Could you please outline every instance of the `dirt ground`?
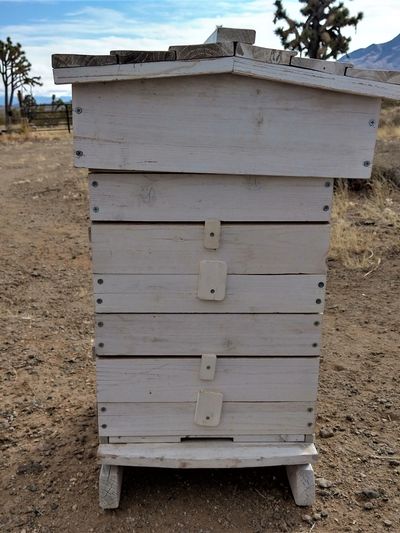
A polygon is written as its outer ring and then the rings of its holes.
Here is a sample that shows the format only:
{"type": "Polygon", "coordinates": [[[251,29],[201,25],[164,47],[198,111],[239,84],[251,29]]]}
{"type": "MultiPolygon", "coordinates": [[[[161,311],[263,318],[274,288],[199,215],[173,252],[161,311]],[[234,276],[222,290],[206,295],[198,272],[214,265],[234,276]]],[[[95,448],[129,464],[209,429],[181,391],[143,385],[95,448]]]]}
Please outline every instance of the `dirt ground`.
{"type": "MultiPolygon", "coordinates": [[[[318,481],[316,502],[312,509],[297,508],[292,499],[283,468],[218,471],[184,471],[126,468],[120,510],[104,512],[98,508],[96,449],[95,380],[91,346],[93,329],[85,172],[72,169],[71,140],[65,136],[54,140],[0,143],[1,389],[1,434],[0,531],[5,532],[211,532],[359,532],[400,531],[400,390],[399,337],[400,235],[392,224],[373,225],[381,241],[388,244],[378,268],[366,276],[366,271],[345,269],[339,262],[330,261],[327,305],[325,318],[316,442],[321,457],[315,468],[318,481]]],[[[400,208],[400,194],[395,192],[393,210],[400,208]]]]}

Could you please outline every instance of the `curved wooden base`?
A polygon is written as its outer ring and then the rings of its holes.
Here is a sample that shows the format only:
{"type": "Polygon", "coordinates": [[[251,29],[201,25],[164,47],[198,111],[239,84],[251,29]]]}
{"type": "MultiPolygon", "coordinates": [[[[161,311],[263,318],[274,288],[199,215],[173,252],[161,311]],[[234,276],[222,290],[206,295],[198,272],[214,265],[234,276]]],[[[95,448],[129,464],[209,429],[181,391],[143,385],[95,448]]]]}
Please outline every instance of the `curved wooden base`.
{"type": "Polygon", "coordinates": [[[118,508],[120,499],[121,489],[123,474],[123,467],[115,465],[108,465],[102,464],[99,477],[99,504],[102,509],[114,509],[118,508]]]}

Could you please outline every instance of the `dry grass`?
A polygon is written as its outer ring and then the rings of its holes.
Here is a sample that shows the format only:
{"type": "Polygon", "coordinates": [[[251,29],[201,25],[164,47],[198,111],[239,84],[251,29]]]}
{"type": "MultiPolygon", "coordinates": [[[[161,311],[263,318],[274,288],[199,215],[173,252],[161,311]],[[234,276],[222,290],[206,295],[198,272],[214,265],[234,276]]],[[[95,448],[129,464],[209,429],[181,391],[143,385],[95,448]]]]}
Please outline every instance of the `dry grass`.
{"type": "Polygon", "coordinates": [[[0,143],[4,143],[13,142],[13,143],[42,141],[57,140],[65,139],[71,136],[67,129],[53,129],[55,130],[47,129],[31,129],[28,124],[22,123],[17,131],[12,131],[8,133],[0,135],[0,143]]]}
{"type": "Polygon", "coordinates": [[[359,194],[349,191],[348,187],[346,182],[339,182],[335,192],[332,217],[332,226],[331,245],[329,257],[339,261],[347,268],[365,270],[368,274],[379,267],[384,255],[400,245],[400,241],[393,239],[383,241],[379,232],[378,237],[377,226],[384,226],[394,229],[394,235],[400,228],[400,207],[395,198],[396,190],[392,184],[386,180],[380,179],[374,179],[371,184],[366,194],[359,194]]]}
{"type": "Polygon", "coordinates": [[[400,137],[400,102],[384,102],[381,111],[379,127],[378,132],[378,140],[388,140],[398,138],[400,137]]]}

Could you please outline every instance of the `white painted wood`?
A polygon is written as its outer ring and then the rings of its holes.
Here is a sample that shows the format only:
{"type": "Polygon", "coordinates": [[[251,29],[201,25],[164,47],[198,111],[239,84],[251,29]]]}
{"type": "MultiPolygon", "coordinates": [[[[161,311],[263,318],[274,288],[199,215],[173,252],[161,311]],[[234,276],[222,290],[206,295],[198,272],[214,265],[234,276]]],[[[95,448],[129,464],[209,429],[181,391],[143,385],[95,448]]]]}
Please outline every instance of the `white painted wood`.
{"type": "Polygon", "coordinates": [[[198,283],[198,290],[197,295],[200,300],[213,301],[222,301],[225,299],[227,274],[227,266],[224,261],[204,260],[200,261],[198,283]]]}
{"type": "MultiPolygon", "coordinates": [[[[112,464],[105,464],[103,463],[100,470],[99,481],[99,504],[102,509],[116,509],[119,505],[123,475],[123,466],[112,464]]],[[[105,446],[109,446],[109,444],[102,444],[98,447],[105,446]]]]}
{"type": "Polygon", "coordinates": [[[285,83],[331,91],[368,96],[377,98],[400,99],[400,89],[392,84],[378,81],[353,78],[304,69],[297,69],[290,66],[280,65],[263,64],[259,61],[240,57],[224,57],[212,59],[143,63],[120,65],[110,65],[98,67],[78,67],[53,69],[54,84],[77,84],[113,81],[195,76],[202,75],[230,73],[267,80],[280,81],[285,83]]]}
{"type": "Polygon", "coordinates": [[[386,83],[390,83],[400,85],[400,71],[376,70],[353,68],[351,67],[346,70],[346,76],[353,78],[359,78],[369,80],[378,81],[386,83]]]}
{"type": "MultiPolygon", "coordinates": [[[[316,401],[317,394],[319,357],[243,358],[217,358],[215,374],[212,381],[204,382],[200,373],[203,363],[201,358],[109,358],[99,357],[96,362],[97,380],[97,398],[99,403],[161,402],[196,402],[198,390],[206,388],[223,392],[225,401],[254,402],[271,402],[316,401]]],[[[208,357],[205,361],[212,366],[208,357]]]]}
{"type": "Polygon", "coordinates": [[[316,462],[317,452],[314,445],[297,443],[287,444],[260,444],[230,443],[218,442],[186,442],[178,445],[174,444],[112,444],[100,446],[98,450],[98,458],[101,463],[118,464],[129,466],[139,466],[173,468],[231,468],[275,466],[316,462]]]}
{"type": "Polygon", "coordinates": [[[97,315],[96,328],[96,352],[98,356],[107,355],[128,356],[199,356],[203,353],[215,353],[219,356],[319,356],[320,326],[315,325],[316,315],[282,314],[233,314],[229,316],[218,314],[103,314],[97,315]],[[99,321],[103,324],[100,328],[99,321]]]}
{"type": "Polygon", "coordinates": [[[328,61],[316,59],[300,57],[292,57],[290,63],[291,66],[323,72],[340,76],[344,75],[346,70],[349,66],[349,63],[345,63],[334,61],[328,61]]]}
{"type": "MultiPolygon", "coordinates": [[[[372,168],[363,164],[373,158],[377,130],[368,126],[371,119],[378,121],[379,100],[242,77],[233,80],[232,76],[221,75],[212,77],[172,78],[161,80],[143,80],[139,82],[120,82],[77,85],[74,90],[74,104],[84,111],[74,117],[75,149],[75,165],[81,167],[123,170],[253,175],[368,178],[372,168]]],[[[270,68],[284,68],[304,72],[315,72],[277,65],[270,68]]],[[[268,64],[253,62],[264,68],[268,64]]]]}
{"type": "Polygon", "coordinates": [[[324,274],[326,270],[326,260],[329,244],[329,224],[289,224],[270,224],[266,225],[254,224],[223,224],[221,230],[221,244],[218,250],[206,250],[203,245],[204,226],[199,224],[93,224],[92,231],[93,272],[97,274],[198,274],[199,261],[206,259],[222,260],[228,264],[228,274],[324,274]]]}
{"type": "Polygon", "coordinates": [[[200,372],[199,374],[200,380],[209,381],[214,381],[216,368],[217,360],[216,354],[202,354],[201,359],[200,368],[200,372]]]}
{"type": "Polygon", "coordinates": [[[154,442],[163,443],[173,443],[171,442],[180,443],[182,438],[183,437],[177,436],[162,436],[134,437],[128,437],[124,436],[122,437],[109,437],[109,443],[112,444],[137,443],[156,443],[154,442]]]}
{"type": "Polygon", "coordinates": [[[311,506],[315,500],[315,485],[314,472],[311,464],[298,464],[296,465],[287,465],[286,469],[289,482],[295,502],[299,506],[311,506]]]}
{"type": "MultiPolygon", "coordinates": [[[[204,225],[204,239],[203,244],[206,249],[214,250],[218,249],[221,231],[221,224],[220,220],[214,219],[206,219],[204,225]]],[[[192,189],[192,194],[196,193],[192,189]]]]}
{"type": "Polygon", "coordinates": [[[95,274],[94,279],[95,305],[97,313],[246,313],[322,313],[324,308],[326,275],[228,275],[227,280],[225,299],[218,302],[199,300],[196,295],[198,275],[159,275],[145,274],[129,275],[95,274]]]}
{"type": "Polygon", "coordinates": [[[221,417],[223,401],[223,394],[219,391],[204,389],[197,392],[197,399],[194,416],[194,423],[197,425],[207,427],[216,427],[219,425],[221,417]]]}
{"type": "Polygon", "coordinates": [[[286,178],[246,176],[175,174],[150,174],[92,173],[89,180],[91,218],[95,221],[158,221],[167,222],[198,221],[205,222],[205,248],[218,249],[218,221],[258,221],[267,222],[292,221],[306,222],[329,221],[334,180],[314,178],[286,178]],[[209,238],[207,229],[215,235],[213,239],[209,238]]]}
{"type": "Polygon", "coordinates": [[[194,423],[194,417],[196,402],[190,403],[98,403],[99,411],[98,417],[100,434],[110,436],[121,436],[181,435],[188,436],[192,435],[205,436],[210,435],[217,436],[228,435],[293,434],[304,433],[314,426],[314,414],[307,409],[314,409],[314,403],[310,402],[243,402],[223,402],[221,421],[217,427],[211,427],[199,426],[194,423]]]}
{"type": "Polygon", "coordinates": [[[107,441],[103,444],[144,443],[152,443],[156,442],[161,443],[173,442],[177,443],[184,442],[211,442],[212,445],[217,440],[227,442],[227,441],[243,443],[247,442],[260,443],[266,443],[301,442],[305,442],[304,435],[298,434],[300,435],[266,435],[256,436],[258,435],[221,436],[216,438],[208,436],[193,436],[189,437],[179,436],[165,436],[135,437],[128,437],[124,436],[120,437],[106,437],[107,441]]]}

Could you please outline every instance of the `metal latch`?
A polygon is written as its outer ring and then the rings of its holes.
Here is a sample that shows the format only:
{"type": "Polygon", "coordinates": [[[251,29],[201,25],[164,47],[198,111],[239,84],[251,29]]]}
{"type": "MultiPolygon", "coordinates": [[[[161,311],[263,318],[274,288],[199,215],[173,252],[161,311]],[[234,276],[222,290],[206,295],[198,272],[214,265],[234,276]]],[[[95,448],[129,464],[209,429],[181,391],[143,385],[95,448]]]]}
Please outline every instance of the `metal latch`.
{"type": "Polygon", "coordinates": [[[217,358],[216,354],[203,354],[201,358],[200,375],[200,380],[208,380],[210,381],[214,379],[216,367],[217,358]]]}
{"type": "Polygon", "coordinates": [[[223,394],[219,392],[208,390],[200,390],[198,393],[194,419],[195,424],[202,426],[219,426],[221,416],[223,400],[223,394]]]}
{"type": "Polygon", "coordinates": [[[205,260],[200,261],[200,265],[198,283],[198,298],[204,300],[212,300],[219,301],[224,300],[226,291],[227,266],[224,261],[218,261],[205,260]]]}
{"type": "Polygon", "coordinates": [[[208,219],[205,221],[204,232],[204,247],[207,249],[215,250],[219,248],[219,244],[221,229],[221,222],[216,219],[208,219]]]}

